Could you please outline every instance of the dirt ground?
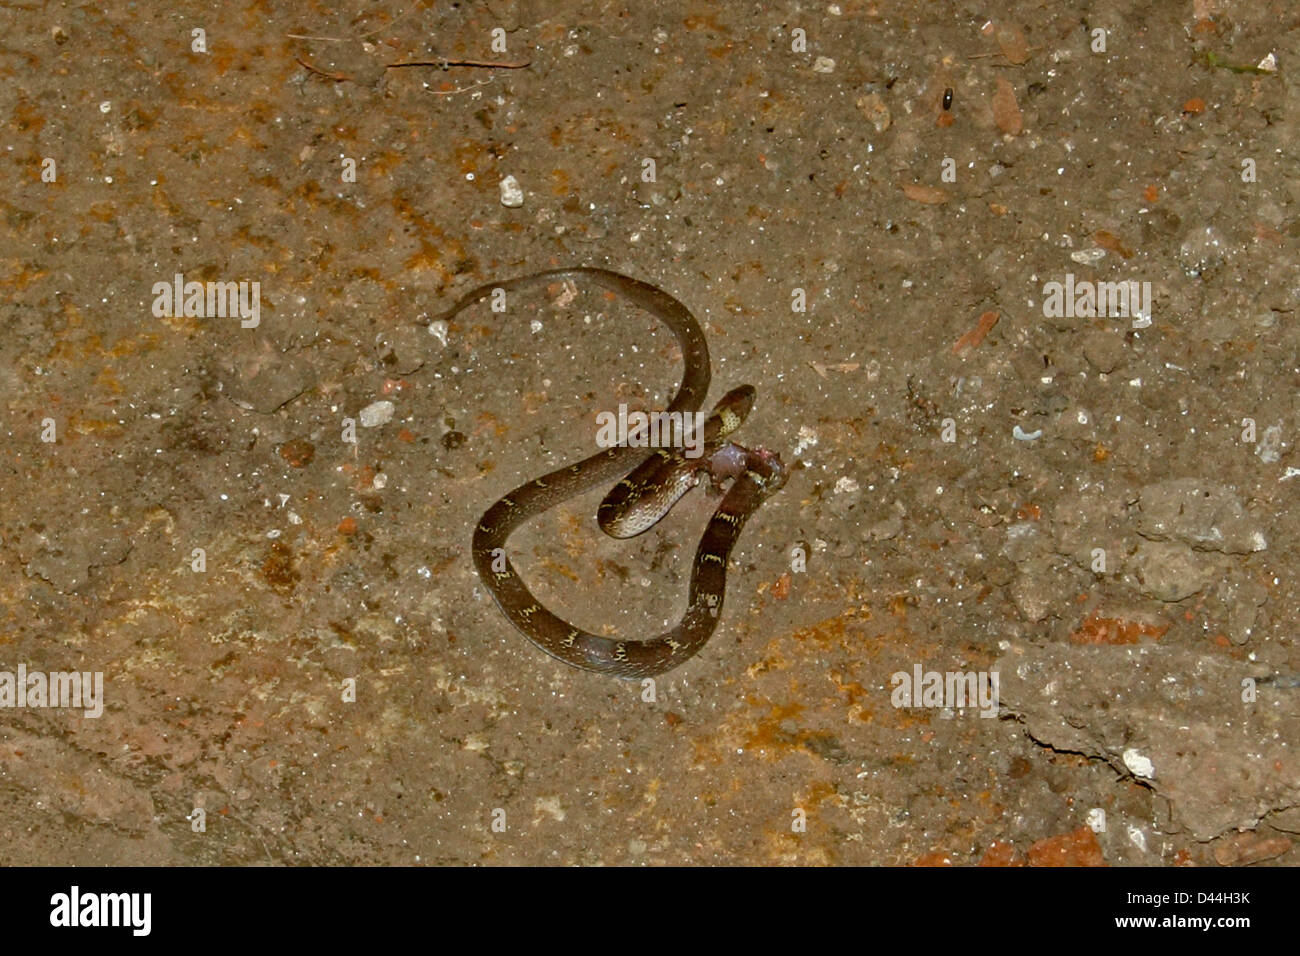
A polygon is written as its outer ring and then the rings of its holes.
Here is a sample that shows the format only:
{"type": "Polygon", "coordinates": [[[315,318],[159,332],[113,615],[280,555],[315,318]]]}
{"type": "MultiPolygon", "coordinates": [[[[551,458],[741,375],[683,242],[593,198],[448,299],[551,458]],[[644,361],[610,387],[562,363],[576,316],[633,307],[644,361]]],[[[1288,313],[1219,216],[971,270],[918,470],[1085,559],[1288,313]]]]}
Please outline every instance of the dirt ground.
{"type": "MultiPolygon", "coordinates": [[[[10,4],[0,11],[4,185],[0,191],[1,377],[6,454],[0,461],[0,671],[103,673],[103,712],[9,704],[0,711],[0,836],[9,864],[999,864],[1271,865],[1300,863],[1300,651],[1297,641],[1300,335],[1297,319],[1300,10],[1285,2],[1030,3],[636,4],[551,1],[195,4],[10,4]],[[580,672],[546,657],[507,624],[470,565],[469,536],[483,510],[518,484],[591,453],[598,411],[663,407],[681,374],[680,352],[655,320],[591,289],[549,289],[430,325],[458,294],[479,283],[565,265],[602,265],[663,286],[697,314],[713,352],[714,396],[748,381],[759,399],[737,440],[780,451],[793,477],[748,523],[733,555],[721,625],[699,656],[647,686],[580,672]],[[158,305],[177,273],[186,281],[259,283],[257,323],[158,305]],[[988,716],[945,698],[896,707],[899,677],[920,671],[1000,679],[988,716]],[[1149,283],[1150,307],[1127,317],[1052,309],[1050,283],[1149,283]],[[387,66],[411,60],[475,61],[475,65],[387,66]]],[[[636,639],[669,627],[682,611],[695,543],[717,500],[698,490],[653,531],[620,543],[595,528],[596,492],[558,506],[511,538],[512,557],[549,607],[590,629],[636,639]]]]}

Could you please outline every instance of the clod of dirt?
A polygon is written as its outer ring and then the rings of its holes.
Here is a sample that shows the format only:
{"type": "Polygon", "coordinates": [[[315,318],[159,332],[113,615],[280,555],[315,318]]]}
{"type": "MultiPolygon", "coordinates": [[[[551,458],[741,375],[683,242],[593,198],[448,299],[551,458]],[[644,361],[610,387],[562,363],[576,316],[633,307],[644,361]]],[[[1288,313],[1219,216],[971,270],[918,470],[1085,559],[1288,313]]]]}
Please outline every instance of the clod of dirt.
{"type": "Polygon", "coordinates": [[[1047,618],[1054,607],[1060,606],[1062,595],[1054,580],[1049,568],[1040,565],[1021,573],[1012,585],[1010,595],[1021,615],[1030,622],[1039,622],[1047,618]]]}
{"type": "Polygon", "coordinates": [[[243,408],[250,409],[262,414],[270,414],[314,385],[315,376],[309,365],[300,359],[277,353],[259,355],[242,369],[223,369],[221,376],[223,388],[233,402],[243,408]]]}
{"type": "Polygon", "coordinates": [[[1224,838],[1214,847],[1213,854],[1215,861],[1223,866],[1246,865],[1281,856],[1290,851],[1293,845],[1290,839],[1278,836],[1268,837],[1252,833],[1240,833],[1224,838]]]}
{"type": "Polygon", "coordinates": [[[1231,488],[1198,478],[1164,480],[1143,488],[1139,502],[1141,513],[1138,529],[1144,537],[1161,541],[1178,541],[1197,549],[1243,554],[1264,550],[1268,546],[1263,533],[1249,515],[1231,488]]]}
{"type": "Polygon", "coordinates": [[[91,530],[83,523],[79,525],[72,523],[64,531],[51,531],[26,528],[15,538],[16,547],[23,560],[26,574],[44,579],[60,592],[67,594],[76,593],[88,582],[91,568],[115,565],[125,560],[131,549],[130,543],[125,534],[106,526],[91,530]]]}
{"type": "Polygon", "coordinates": [[[1057,645],[1046,647],[1014,647],[998,661],[1002,705],[1022,720],[1031,738],[1051,748],[1104,759],[1123,775],[1133,776],[1168,800],[1171,820],[1204,842],[1230,830],[1254,828],[1264,816],[1300,806],[1300,754],[1288,743],[1300,737],[1300,718],[1294,711],[1296,689],[1252,683],[1259,670],[1225,658],[1207,656],[1188,649],[1150,645],[1108,646],[1057,645]]]}
{"type": "Polygon", "coordinates": [[[1214,578],[1216,570],[1208,560],[1183,544],[1144,540],[1139,544],[1135,553],[1129,560],[1129,566],[1139,580],[1143,593],[1164,602],[1177,602],[1198,593],[1214,578]]]}
{"type": "Polygon", "coordinates": [[[1085,358],[1099,373],[1110,373],[1123,364],[1126,350],[1122,333],[1110,331],[1089,332],[1083,339],[1082,350],[1085,358]]]}

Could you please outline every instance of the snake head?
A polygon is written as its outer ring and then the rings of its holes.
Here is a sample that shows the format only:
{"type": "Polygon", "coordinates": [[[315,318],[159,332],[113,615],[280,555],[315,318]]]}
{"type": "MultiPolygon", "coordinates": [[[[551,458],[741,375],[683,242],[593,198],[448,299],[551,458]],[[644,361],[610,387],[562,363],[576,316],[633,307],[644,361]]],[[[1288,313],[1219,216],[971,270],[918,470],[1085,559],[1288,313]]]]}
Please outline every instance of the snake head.
{"type": "Polygon", "coordinates": [[[719,417],[721,426],[717,437],[721,438],[737,429],[752,409],[756,399],[756,390],[751,385],[741,385],[727,392],[712,409],[711,416],[719,417]]]}
{"type": "Polygon", "coordinates": [[[775,492],[785,484],[789,476],[789,470],[780,457],[779,453],[761,447],[752,450],[748,450],[747,465],[748,470],[759,475],[762,480],[764,489],[769,493],[775,492]]]}

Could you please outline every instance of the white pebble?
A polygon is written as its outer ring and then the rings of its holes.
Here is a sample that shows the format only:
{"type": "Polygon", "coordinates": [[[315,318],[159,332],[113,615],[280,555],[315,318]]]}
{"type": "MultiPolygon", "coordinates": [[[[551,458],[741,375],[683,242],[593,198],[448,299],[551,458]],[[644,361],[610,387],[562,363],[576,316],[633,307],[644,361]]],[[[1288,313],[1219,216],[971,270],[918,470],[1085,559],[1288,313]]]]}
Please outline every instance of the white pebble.
{"type": "Polygon", "coordinates": [[[395,407],[393,403],[385,400],[375,402],[361,410],[359,414],[359,421],[362,427],[369,428],[376,427],[387,423],[392,420],[395,412],[395,407]]]}
{"type": "Polygon", "coordinates": [[[509,208],[517,208],[522,206],[524,202],[524,195],[521,187],[514,175],[508,175],[500,182],[500,198],[503,205],[509,208]]]}
{"type": "Polygon", "coordinates": [[[1122,757],[1123,763],[1135,776],[1151,780],[1154,776],[1154,768],[1151,760],[1132,747],[1123,752],[1122,757]]]}
{"type": "Polygon", "coordinates": [[[1138,826],[1129,826],[1127,829],[1127,835],[1131,844],[1139,850],[1143,852],[1147,852],[1147,842],[1144,832],[1138,826]]]}

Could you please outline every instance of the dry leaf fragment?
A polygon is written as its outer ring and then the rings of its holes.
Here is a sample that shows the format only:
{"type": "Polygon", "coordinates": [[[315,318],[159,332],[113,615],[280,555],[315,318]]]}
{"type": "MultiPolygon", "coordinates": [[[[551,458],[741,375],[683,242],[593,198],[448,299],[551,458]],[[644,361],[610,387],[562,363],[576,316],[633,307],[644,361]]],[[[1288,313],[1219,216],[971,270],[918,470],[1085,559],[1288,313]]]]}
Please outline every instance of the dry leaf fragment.
{"type": "Polygon", "coordinates": [[[1253,223],[1255,232],[1255,238],[1258,240],[1267,240],[1279,246],[1284,245],[1286,241],[1284,235],[1276,230],[1262,223],[1257,221],[1253,223]]]}
{"type": "Polygon", "coordinates": [[[951,198],[945,189],[916,183],[902,184],[902,190],[908,199],[927,204],[939,204],[946,203],[951,198]]]}
{"type": "Polygon", "coordinates": [[[997,77],[997,88],[993,101],[993,112],[996,124],[1001,131],[1012,136],[1018,135],[1023,127],[1022,117],[1012,85],[1003,78],[997,77]]]}
{"type": "Polygon", "coordinates": [[[825,379],[829,378],[826,371],[831,370],[843,372],[848,372],[855,371],[860,367],[860,363],[835,363],[829,364],[817,362],[808,362],[809,366],[823,378],[825,379]]]}
{"type": "Polygon", "coordinates": [[[1029,58],[1029,47],[1026,39],[1019,27],[1013,24],[1008,23],[999,25],[996,30],[996,40],[1002,53],[1012,64],[1019,65],[1025,63],[1029,58]]]}
{"type": "Polygon", "coordinates": [[[1133,253],[1115,234],[1105,230],[1099,230],[1093,233],[1093,238],[1096,243],[1100,247],[1119,254],[1126,259],[1132,257],[1133,253]]]}
{"type": "Polygon", "coordinates": [[[987,311],[981,315],[975,328],[965,334],[955,342],[951,350],[956,353],[965,349],[978,347],[999,320],[1000,313],[993,311],[987,311]]]}

